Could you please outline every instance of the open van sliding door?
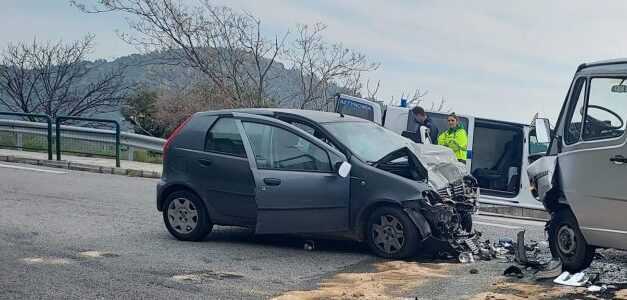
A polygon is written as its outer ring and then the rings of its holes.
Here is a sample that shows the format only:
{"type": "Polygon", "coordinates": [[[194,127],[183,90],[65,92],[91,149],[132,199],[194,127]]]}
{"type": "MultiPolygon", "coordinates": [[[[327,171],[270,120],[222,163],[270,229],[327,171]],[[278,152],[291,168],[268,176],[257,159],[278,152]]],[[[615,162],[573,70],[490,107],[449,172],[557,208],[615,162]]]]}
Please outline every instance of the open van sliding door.
{"type": "Polygon", "coordinates": [[[529,181],[524,171],[528,164],[527,160],[528,152],[527,141],[528,127],[520,124],[478,119],[475,122],[473,148],[474,148],[473,161],[471,167],[471,173],[478,180],[481,191],[481,201],[489,203],[532,207],[538,204],[533,198],[524,182],[529,181]]]}

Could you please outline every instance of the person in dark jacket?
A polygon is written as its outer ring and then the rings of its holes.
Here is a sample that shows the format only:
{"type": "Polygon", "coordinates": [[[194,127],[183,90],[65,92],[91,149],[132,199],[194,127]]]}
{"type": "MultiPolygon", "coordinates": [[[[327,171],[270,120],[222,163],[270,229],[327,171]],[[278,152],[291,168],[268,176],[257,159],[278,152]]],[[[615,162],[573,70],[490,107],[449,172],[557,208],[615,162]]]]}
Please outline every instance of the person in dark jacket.
{"type": "Polygon", "coordinates": [[[418,135],[418,139],[420,139],[420,128],[424,126],[429,129],[429,133],[431,140],[431,144],[437,144],[437,140],[439,135],[439,131],[437,127],[434,126],[432,120],[428,116],[424,109],[420,106],[416,106],[411,110],[418,125],[416,129],[416,134],[418,135]]]}

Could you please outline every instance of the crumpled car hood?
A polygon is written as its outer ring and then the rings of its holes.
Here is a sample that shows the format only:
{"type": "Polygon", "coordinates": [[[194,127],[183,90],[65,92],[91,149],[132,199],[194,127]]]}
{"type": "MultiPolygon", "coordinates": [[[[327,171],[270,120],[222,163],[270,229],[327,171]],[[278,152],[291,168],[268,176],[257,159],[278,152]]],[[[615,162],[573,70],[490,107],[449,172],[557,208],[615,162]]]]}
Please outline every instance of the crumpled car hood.
{"type": "Polygon", "coordinates": [[[414,153],[416,157],[428,171],[428,182],[437,190],[438,190],[448,187],[451,183],[461,182],[465,176],[469,174],[468,170],[465,165],[457,160],[452,150],[446,147],[437,145],[412,143],[410,150],[414,153]]]}

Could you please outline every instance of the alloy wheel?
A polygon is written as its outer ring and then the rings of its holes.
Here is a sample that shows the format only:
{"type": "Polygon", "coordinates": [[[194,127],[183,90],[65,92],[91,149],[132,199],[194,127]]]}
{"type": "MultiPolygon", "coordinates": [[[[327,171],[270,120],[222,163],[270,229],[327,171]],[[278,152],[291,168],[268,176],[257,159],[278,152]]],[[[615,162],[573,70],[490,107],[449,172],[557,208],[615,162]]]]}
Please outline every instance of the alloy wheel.
{"type": "Polygon", "coordinates": [[[398,219],[391,215],[387,214],[381,216],[379,223],[373,223],[371,232],[375,246],[382,251],[389,254],[393,254],[399,252],[403,247],[405,243],[404,227],[398,219]]]}

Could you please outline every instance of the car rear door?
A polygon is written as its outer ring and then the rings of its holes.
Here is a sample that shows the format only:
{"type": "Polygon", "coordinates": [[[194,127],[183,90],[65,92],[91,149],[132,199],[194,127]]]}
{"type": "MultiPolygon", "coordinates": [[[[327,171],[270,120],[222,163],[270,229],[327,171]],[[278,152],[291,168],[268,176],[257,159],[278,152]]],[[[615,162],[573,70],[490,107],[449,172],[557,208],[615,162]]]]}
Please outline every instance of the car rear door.
{"type": "Polygon", "coordinates": [[[250,116],[239,116],[241,129],[246,138],[245,143],[256,185],[255,196],[257,207],[256,233],[307,233],[344,231],[348,229],[349,219],[349,197],[350,179],[340,177],[335,171],[335,164],[344,160],[343,155],[304,131],[279,120],[264,117],[250,116]]]}
{"type": "Polygon", "coordinates": [[[625,134],[625,119],[627,119],[627,94],[611,92],[611,86],[620,84],[623,79],[605,78],[583,78],[577,80],[572,94],[568,120],[564,132],[562,152],[558,156],[558,162],[560,166],[562,187],[566,197],[577,219],[582,232],[590,244],[608,247],[627,249],[627,220],[624,215],[627,211],[627,149],[625,134]]]}
{"type": "Polygon", "coordinates": [[[199,126],[189,138],[197,139],[193,143],[202,144],[201,149],[193,149],[189,147],[183,147],[179,150],[182,151],[181,156],[186,158],[187,163],[177,167],[185,169],[188,179],[212,209],[211,214],[218,221],[240,225],[250,225],[255,221],[256,206],[254,198],[254,191],[255,185],[236,119],[226,115],[220,117],[210,125],[209,129],[199,126]]]}

